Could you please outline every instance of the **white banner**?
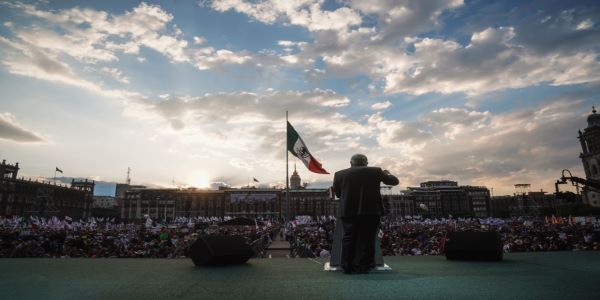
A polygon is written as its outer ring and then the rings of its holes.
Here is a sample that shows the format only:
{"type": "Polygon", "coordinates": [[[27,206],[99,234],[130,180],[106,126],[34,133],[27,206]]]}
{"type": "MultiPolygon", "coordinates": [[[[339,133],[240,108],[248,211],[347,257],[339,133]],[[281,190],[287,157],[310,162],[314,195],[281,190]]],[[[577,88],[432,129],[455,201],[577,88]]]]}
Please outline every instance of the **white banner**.
{"type": "Polygon", "coordinates": [[[260,193],[262,194],[254,193],[233,193],[235,194],[230,194],[230,202],[233,203],[246,203],[269,202],[274,202],[278,199],[277,194],[273,193],[260,193]]]}

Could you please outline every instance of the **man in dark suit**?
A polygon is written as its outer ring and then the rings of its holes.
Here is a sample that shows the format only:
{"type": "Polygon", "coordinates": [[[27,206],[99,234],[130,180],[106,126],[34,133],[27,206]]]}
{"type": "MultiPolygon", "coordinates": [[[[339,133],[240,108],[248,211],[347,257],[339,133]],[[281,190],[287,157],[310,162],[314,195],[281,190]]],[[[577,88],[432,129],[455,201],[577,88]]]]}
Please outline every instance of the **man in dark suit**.
{"type": "Polygon", "coordinates": [[[367,167],[368,163],[367,156],[360,154],[356,154],[351,157],[350,168],[338,171],[334,176],[333,188],[336,196],[340,199],[340,216],[344,231],[342,243],[342,253],[341,266],[345,273],[367,273],[374,265],[375,238],[380,221],[380,216],[384,214],[383,202],[380,192],[380,183],[382,182],[387,185],[397,185],[400,181],[387,171],[376,167],[367,167]]]}

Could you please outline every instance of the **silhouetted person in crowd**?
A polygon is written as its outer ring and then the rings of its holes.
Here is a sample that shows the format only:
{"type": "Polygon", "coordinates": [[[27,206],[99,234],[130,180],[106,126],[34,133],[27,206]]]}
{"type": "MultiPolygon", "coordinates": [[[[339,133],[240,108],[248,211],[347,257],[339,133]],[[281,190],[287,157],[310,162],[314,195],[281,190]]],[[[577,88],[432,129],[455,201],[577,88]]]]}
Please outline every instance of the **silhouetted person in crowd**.
{"type": "Polygon", "coordinates": [[[387,185],[397,185],[400,181],[387,171],[377,167],[367,167],[368,163],[367,156],[360,154],[356,154],[351,157],[351,167],[335,173],[333,187],[336,195],[340,200],[341,219],[344,232],[342,243],[342,255],[341,266],[345,273],[367,273],[374,265],[375,237],[380,222],[380,218],[384,213],[382,198],[380,192],[380,183],[382,182],[387,185]]]}

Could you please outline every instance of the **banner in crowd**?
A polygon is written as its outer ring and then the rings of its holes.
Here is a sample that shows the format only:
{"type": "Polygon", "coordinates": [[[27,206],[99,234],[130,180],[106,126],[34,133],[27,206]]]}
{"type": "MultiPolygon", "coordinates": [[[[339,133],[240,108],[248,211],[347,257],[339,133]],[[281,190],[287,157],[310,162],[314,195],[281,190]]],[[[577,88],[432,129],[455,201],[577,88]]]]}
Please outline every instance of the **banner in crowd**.
{"type": "Polygon", "coordinates": [[[259,194],[255,193],[231,193],[230,196],[230,201],[232,204],[241,203],[252,203],[275,202],[278,198],[277,194],[273,193],[263,193],[259,194]]]}

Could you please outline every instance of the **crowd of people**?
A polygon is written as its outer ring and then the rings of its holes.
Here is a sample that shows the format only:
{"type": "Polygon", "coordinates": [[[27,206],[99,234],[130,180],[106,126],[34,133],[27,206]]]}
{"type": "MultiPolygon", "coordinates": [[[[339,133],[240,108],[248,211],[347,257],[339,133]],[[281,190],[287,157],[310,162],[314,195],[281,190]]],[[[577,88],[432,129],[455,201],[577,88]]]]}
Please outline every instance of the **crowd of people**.
{"type": "Polygon", "coordinates": [[[315,257],[328,258],[330,255],[335,226],[335,218],[329,217],[323,217],[313,221],[312,218],[303,217],[287,223],[287,225],[284,230],[285,239],[290,242],[291,252],[291,257],[315,257]]]}
{"type": "MultiPolygon", "coordinates": [[[[504,252],[563,251],[600,250],[600,219],[587,217],[546,219],[542,218],[511,218],[505,219],[487,218],[483,219],[475,218],[425,219],[409,217],[405,218],[384,218],[381,223],[381,230],[378,234],[381,238],[381,247],[383,255],[392,256],[409,255],[413,256],[428,255],[442,255],[446,234],[451,231],[499,231],[501,238],[504,252]]],[[[330,218],[316,220],[299,224],[288,224],[288,238],[292,246],[292,254],[298,257],[323,257],[326,252],[331,250],[335,220],[330,218]]]]}
{"type": "Polygon", "coordinates": [[[241,226],[223,226],[217,225],[224,219],[216,218],[205,219],[201,218],[190,219],[182,218],[172,221],[167,224],[158,224],[148,218],[146,222],[141,224],[129,223],[117,223],[112,219],[96,218],[74,221],[69,218],[63,219],[56,218],[18,217],[6,218],[0,216],[0,257],[50,257],[54,258],[85,257],[93,258],[102,257],[125,258],[180,258],[187,257],[189,247],[201,235],[230,235],[243,236],[256,250],[258,255],[262,254],[272,239],[273,235],[277,233],[280,225],[274,221],[269,221],[261,224],[241,226]]]}
{"type": "MultiPolygon", "coordinates": [[[[179,218],[164,224],[157,223],[149,219],[142,223],[119,223],[112,219],[92,218],[74,221],[69,218],[5,217],[0,216],[0,257],[116,257],[187,258],[189,246],[201,235],[231,235],[242,236],[253,246],[258,257],[265,257],[265,251],[277,233],[290,243],[292,257],[315,257],[328,258],[331,252],[336,221],[334,217],[322,217],[314,219],[306,216],[299,217],[292,221],[285,223],[275,220],[262,220],[254,225],[234,226],[218,225],[226,219],[220,218],[179,218]]],[[[407,218],[382,218],[380,235],[383,255],[442,255],[446,233],[453,231],[499,231],[502,240],[504,252],[558,251],[600,250],[600,219],[589,217],[563,218],[530,218],[488,219],[468,218],[428,219],[405,217],[407,218]]]]}

